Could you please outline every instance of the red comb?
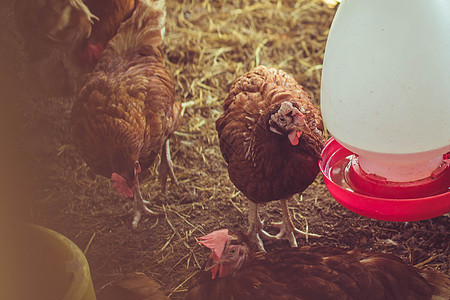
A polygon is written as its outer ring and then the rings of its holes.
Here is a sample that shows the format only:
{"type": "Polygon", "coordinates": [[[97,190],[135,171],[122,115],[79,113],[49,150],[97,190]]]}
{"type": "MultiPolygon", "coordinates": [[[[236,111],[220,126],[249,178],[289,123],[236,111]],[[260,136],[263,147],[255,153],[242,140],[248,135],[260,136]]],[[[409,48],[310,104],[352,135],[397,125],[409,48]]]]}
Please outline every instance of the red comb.
{"type": "Polygon", "coordinates": [[[211,254],[211,258],[215,260],[219,260],[222,254],[225,247],[225,245],[228,240],[228,229],[220,229],[222,230],[217,230],[199,238],[199,243],[212,250],[213,250],[213,253],[211,254]]]}
{"type": "Polygon", "coordinates": [[[133,198],[133,192],[128,186],[125,178],[116,173],[112,173],[111,178],[111,179],[114,183],[113,184],[113,188],[116,188],[117,193],[125,197],[133,198]]]}

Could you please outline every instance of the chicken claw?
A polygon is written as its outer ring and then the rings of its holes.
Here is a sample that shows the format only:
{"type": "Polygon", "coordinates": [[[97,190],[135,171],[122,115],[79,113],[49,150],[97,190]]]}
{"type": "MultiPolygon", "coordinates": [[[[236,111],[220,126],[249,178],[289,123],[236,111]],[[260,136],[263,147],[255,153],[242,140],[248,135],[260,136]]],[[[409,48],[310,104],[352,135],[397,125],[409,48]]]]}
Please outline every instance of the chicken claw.
{"type": "Polygon", "coordinates": [[[290,217],[287,202],[288,204],[288,199],[280,200],[282,209],[282,222],[273,222],[272,225],[280,229],[279,233],[276,235],[271,235],[269,234],[265,235],[265,238],[279,239],[287,239],[291,247],[298,247],[296,239],[296,233],[303,235],[307,238],[310,236],[321,237],[321,235],[306,232],[296,229],[290,217]]]}

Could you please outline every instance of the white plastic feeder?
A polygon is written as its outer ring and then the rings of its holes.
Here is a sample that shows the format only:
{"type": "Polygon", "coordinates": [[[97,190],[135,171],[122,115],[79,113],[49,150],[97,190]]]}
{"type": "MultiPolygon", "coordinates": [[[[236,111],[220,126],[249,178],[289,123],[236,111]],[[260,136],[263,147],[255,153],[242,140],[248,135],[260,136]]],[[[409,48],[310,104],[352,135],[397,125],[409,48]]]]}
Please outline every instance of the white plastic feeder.
{"type": "MultiPolygon", "coordinates": [[[[340,157],[347,165],[342,166],[342,182],[333,179],[334,165],[325,159],[320,164],[329,186],[337,185],[365,203],[368,195],[374,200],[423,199],[434,201],[438,198],[442,207],[439,211],[419,216],[405,216],[399,206],[408,202],[393,204],[395,212],[375,213],[376,205],[360,214],[381,219],[400,221],[432,217],[450,211],[450,162],[446,155],[450,149],[450,0],[343,0],[338,9],[330,30],[323,64],[321,94],[321,109],[325,124],[336,141],[345,148],[346,157],[340,157]]],[[[358,213],[358,205],[342,199],[343,195],[332,195],[343,205],[358,213]]],[[[325,158],[329,158],[333,153],[323,153],[325,158]]],[[[338,163],[335,156],[333,163],[338,163]]]]}

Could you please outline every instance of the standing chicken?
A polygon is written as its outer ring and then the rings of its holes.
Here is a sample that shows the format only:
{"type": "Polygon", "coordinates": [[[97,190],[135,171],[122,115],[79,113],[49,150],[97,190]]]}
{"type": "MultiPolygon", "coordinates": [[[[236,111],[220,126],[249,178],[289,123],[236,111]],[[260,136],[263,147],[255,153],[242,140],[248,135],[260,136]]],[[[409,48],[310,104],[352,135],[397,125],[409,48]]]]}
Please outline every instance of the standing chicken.
{"type": "Polygon", "coordinates": [[[297,246],[295,232],[301,232],[295,228],[289,215],[287,203],[292,196],[305,190],[315,179],[319,171],[318,163],[325,140],[322,135],[323,125],[319,110],[312,103],[309,96],[293,78],[281,70],[260,66],[236,80],[232,86],[229,94],[224,103],[224,112],[216,122],[222,154],[228,165],[229,177],[234,184],[249,200],[249,235],[260,250],[265,250],[259,234],[267,238],[274,238],[264,231],[257,209],[257,204],[281,199],[283,222],[275,224],[281,229],[276,238],[286,238],[293,247],[297,246]]]}
{"type": "Polygon", "coordinates": [[[161,151],[161,161],[159,169],[159,178],[164,191],[168,174],[175,183],[177,183],[173,170],[169,147],[169,138],[179,124],[181,116],[181,103],[174,100],[174,85],[173,78],[163,64],[162,41],[161,32],[164,28],[165,5],[163,1],[139,0],[133,15],[119,27],[117,35],[108,43],[97,64],[80,93],[73,106],[71,119],[72,125],[73,142],[89,166],[98,174],[111,178],[118,194],[128,198],[134,198],[134,216],[132,224],[135,229],[143,213],[154,213],[145,205],[149,203],[143,199],[140,191],[138,173],[149,168],[161,151]]]}
{"type": "Polygon", "coordinates": [[[358,300],[445,300],[450,299],[450,277],[444,274],[430,271],[421,271],[408,265],[394,255],[356,250],[348,251],[344,249],[320,246],[295,248],[289,248],[269,253],[262,252],[254,253],[249,240],[243,233],[229,233],[227,229],[221,229],[200,238],[200,243],[213,250],[205,266],[205,271],[199,273],[192,284],[185,300],[204,300],[208,299],[223,300],[277,299],[304,300],[324,300],[335,299],[358,300]]]}
{"type": "Polygon", "coordinates": [[[14,8],[15,18],[17,26],[24,39],[24,47],[28,57],[29,66],[28,73],[38,88],[48,94],[53,95],[70,94],[76,92],[81,84],[84,73],[89,70],[90,66],[80,63],[80,55],[91,33],[93,21],[97,18],[91,13],[82,0],[16,0],[14,8]]]}

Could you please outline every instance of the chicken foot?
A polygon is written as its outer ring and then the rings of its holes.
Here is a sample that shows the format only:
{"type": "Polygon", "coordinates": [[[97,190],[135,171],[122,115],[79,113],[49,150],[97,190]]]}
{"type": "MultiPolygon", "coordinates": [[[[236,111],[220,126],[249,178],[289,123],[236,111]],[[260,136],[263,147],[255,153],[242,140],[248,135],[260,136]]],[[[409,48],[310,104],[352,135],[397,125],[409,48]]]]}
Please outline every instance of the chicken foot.
{"type": "Polygon", "coordinates": [[[179,185],[179,184],[175,176],[173,169],[173,163],[171,159],[170,149],[169,144],[169,140],[168,138],[164,144],[163,143],[161,154],[161,160],[158,171],[159,173],[159,183],[160,181],[162,191],[165,193],[166,191],[167,176],[170,175],[169,176],[173,182],[177,185],[179,185]]]}
{"type": "Polygon", "coordinates": [[[154,215],[158,214],[150,209],[147,205],[151,204],[150,203],[150,202],[143,199],[140,189],[139,182],[137,181],[135,190],[134,195],[133,209],[134,215],[132,225],[133,229],[136,229],[141,217],[143,212],[144,213],[150,215],[154,215]]]}
{"type": "Polygon", "coordinates": [[[266,252],[262,241],[260,237],[260,234],[264,235],[262,236],[270,235],[262,229],[263,227],[263,223],[260,218],[258,211],[258,205],[252,201],[248,200],[248,205],[249,209],[248,218],[249,226],[248,235],[252,243],[257,247],[258,251],[266,252]]]}
{"type": "Polygon", "coordinates": [[[300,230],[295,227],[290,216],[288,206],[288,198],[280,200],[282,211],[282,222],[275,222],[271,224],[280,229],[279,233],[275,236],[269,234],[265,235],[265,238],[284,239],[288,240],[291,247],[298,247],[296,239],[296,234],[300,234],[309,237],[307,236],[321,237],[320,235],[306,232],[300,230]]]}

